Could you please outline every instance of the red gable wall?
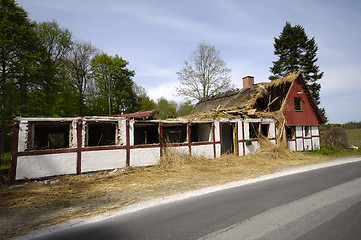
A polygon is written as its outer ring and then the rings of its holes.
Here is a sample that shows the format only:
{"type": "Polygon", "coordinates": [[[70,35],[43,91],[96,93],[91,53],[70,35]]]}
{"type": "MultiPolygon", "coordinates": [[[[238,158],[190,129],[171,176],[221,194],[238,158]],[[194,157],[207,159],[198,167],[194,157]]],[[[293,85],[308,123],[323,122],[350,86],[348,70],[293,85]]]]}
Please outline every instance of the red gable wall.
{"type": "Polygon", "coordinates": [[[307,126],[311,126],[320,125],[314,111],[306,95],[305,91],[302,86],[298,78],[293,84],[289,92],[286,102],[286,107],[284,113],[286,120],[286,124],[289,126],[301,126],[299,125],[307,126]],[[302,111],[295,111],[294,102],[294,97],[301,97],[302,107],[302,111]]]}

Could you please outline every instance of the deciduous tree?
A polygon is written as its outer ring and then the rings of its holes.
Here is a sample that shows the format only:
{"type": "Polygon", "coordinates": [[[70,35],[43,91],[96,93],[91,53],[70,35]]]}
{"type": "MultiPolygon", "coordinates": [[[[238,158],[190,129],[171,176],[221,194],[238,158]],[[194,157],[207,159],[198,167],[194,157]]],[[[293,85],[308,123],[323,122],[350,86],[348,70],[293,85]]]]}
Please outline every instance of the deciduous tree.
{"type": "MultiPolygon", "coordinates": [[[[19,79],[25,80],[24,76],[31,72],[31,68],[36,64],[34,60],[37,55],[36,43],[33,42],[37,40],[34,30],[34,26],[29,20],[26,12],[16,4],[14,0],[0,0],[0,81],[1,103],[1,130],[0,153],[0,166],[1,164],[1,155],[5,149],[5,125],[7,124],[12,120],[14,111],[16,111],[17,105],[12,104],[13,108],[10,112],[7,103],[14,101],[17,102],[18,94],[9,95],[12,93],[17,93],[17,89],[20,83],[19,79]],[[14,97],[10,100],[6,94],[14,97]]],[[[22,84],[23,87],[26,84],[22,84]]]]}
{"type": "Polygon", "coordinates": [[[179,83],[177,90],[178,95],[181,95],[191,99],[200,100],[214,94],[227,90],[232,87],[230,76],[231,69],[226,67],[226,63],[220,56],[220,51],[216,50],[214,46],[203,42],[201,42],[191,56],[189,62],[185,60],[184,67],[178,72],[177,72],[179,83]]]}
{"type": "Polygon", "coordinates": [[[78,41],[73,43],[67,59],[65,60],[65,64],[71,85],[73,86],[76,91],[78,101],[78,112],[79,116],[83,116],[85,104],[84,103],[89,80],[91,76],[91,68],[92,60],[96,55],[100,51],[93,46],[88,42],[82,42],[78,41]]]}
{"type": "Polygon", "coordinates": [[[127,68],[128,62],[117,55],[113,56],[108,56],[105,52],[93,58],[92,63],[92,76],[94,80],[96,97],[99,111],[103,114],[120,114],[118,113],[133,111],[136,105],[136,95],[133,88],[134,83],[132,79],[135,73],[127,68]]]}

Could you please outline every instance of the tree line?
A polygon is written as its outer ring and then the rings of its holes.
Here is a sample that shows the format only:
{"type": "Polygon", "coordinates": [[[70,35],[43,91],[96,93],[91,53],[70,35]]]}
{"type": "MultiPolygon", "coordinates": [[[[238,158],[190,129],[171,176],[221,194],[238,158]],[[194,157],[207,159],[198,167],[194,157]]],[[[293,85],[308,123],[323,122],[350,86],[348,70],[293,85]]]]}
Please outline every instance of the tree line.
{"type": "Polygon", "coordinates": [[[61,27],[56,21],[34,22],[29,20],[27,12],[13,0],[0,0],[0,75],[1,121],[1,153],[10,151],[11,137],[11,131],[6,126],[11,125],[15,116],[32,117],[66,117],[90,115],[108,115],[133,112],[143,110],[160,109],[159,117],[164,118],[170,115],[175,116],[189,113],[192,106],[189,101],[180,105],[162,98],[155,102],[149,98],[145,89],[134,82],[135,72],[128,68],[129,63],[119,55],[112,56],[99,50],[89,42],[74,39],[71,31],[61,27]]]}

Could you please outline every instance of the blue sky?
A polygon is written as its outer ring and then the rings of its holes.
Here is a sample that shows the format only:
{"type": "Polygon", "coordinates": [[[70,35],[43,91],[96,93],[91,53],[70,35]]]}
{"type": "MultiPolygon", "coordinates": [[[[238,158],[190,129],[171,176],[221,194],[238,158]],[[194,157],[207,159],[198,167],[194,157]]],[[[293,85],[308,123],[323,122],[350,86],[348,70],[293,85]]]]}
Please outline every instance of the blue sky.
{"type": "Polygon", "coordinates": [[[256,0],[252,1],[230,0],[107,0],[19,0],[16,2],[29,13],[29,18],[38,22],[56,20],[60,26],[71,30],[75,39],[91,42],[94,46],[111,55],[117,54],[129,62],[129,69],[136,71],[134,81],[145,88],[149,96],[155,100],[162,97],[179,102],[185,100],[175,95],[175,88],[178,84],[177,73],[201,41],[214,45],[216,49],[221,51],[221,56],[232,70],[232,82],[237,87],[242,88],[242,77],[249,75],[255,76],[255,82],[268,82],[269,69],[277,58],[273,53],[274,37],[278,37],[287,20],[293,25],[301,24],[309,37],[314,37],[319,48],[318,55],[318,65],[325,75],[321,80],[321,107],[325,107],[330,123],[344,123],[350,121],[361,121],[361,1],[346,0],[342,1],[310,0],[303,1],[287,0],[256,0]]]}

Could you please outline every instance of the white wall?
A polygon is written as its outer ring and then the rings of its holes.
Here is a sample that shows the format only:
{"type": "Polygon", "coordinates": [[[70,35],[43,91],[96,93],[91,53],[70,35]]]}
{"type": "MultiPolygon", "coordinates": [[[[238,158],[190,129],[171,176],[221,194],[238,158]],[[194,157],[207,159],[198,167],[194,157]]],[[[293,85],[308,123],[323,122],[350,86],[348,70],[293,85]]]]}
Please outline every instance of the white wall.
{"type": "Polygon", "coordinates": [[[191,149],[192,156],[198,157],[202,156],[206,158],[214,158],[213,144],[208,144],[210,145],[204,145],[192,146],[191,149]]]}
{"type": "Polygon", "coordinates": [[[130,166],[134,167],[149,166],[155,165],[159,163],[160,157],[160,149],[161,148],[158,147],[154,148],[141,148],[131,149],[130,152],[130,166]]]}
{"type": "Polygon", "coordinates": [[[288,141],[288,147],[289,147],[291,151],[296,151],[296,147],[295,149],[296,145],[296,143],[293,139],[292,141],[288,141]]]}
{"type": "Polygon", "coordinates": [[[28,178],[28,179],[59,175],[70,174],[75,174],[76,172],[77,153],[62,153],[58,154],[35,155],[31,156],[19,156],[17,160],[16,180],[24,179],[28,178]]]}
{"type": "Polygon", "coordinates": [[[81,154],[81,172],[87,172],[105,170],[120,168],[122,168],[126,167],[126,150],[124,149],[118,149],[116,150],[111,150],[89,151],[83,151],[81,154]]]}
{"type": "Polygon", "coordinates": [[[218,141],[220,141],[220,125],[219,121],[215,121],[215,128],[214,130],[215,136],[214,135],[215,138],[216,143],[218,141]]]}
{"type": "Polygon", "coordinates": [[[19,124],[19,128],[18,145],[18,152],[22,152],[26,150],[27,149],[28,133],[28,121],[26,120],[21,120],[19,124]]]}
{"type": "Polygon", "coordinates": [[[247,146],[246,144],[245,147],[245,155],[249,155],[249,154],[254,152],[260,150],[260,145],[258,141],[252,141],[252,145],[247,146]]]}

